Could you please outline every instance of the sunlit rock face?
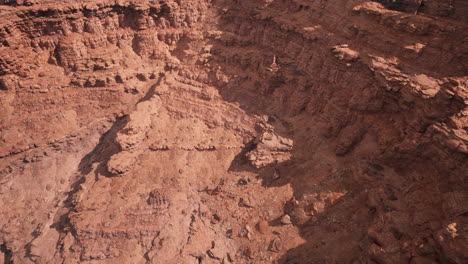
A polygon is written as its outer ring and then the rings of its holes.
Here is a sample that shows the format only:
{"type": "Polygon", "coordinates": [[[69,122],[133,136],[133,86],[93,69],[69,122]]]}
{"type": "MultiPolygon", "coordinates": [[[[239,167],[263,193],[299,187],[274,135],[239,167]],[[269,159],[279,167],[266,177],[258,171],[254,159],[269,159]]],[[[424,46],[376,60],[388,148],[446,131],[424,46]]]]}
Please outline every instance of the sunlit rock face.
{"type": "Polygon", "coordinates": [[[466,1],[396,1],[216,0],[110,1],[0,0],[0,263],[394,263],[463,263],[468,258],[466,249],[468,200],[466,175],[468,163],[468,75],[468,30],[466,1]]]}

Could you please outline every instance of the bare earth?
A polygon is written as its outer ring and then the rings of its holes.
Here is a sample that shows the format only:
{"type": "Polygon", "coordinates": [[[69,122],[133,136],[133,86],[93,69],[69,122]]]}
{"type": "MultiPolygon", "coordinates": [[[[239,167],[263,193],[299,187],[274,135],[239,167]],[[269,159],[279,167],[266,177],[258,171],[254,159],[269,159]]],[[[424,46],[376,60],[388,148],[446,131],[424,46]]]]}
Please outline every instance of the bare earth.
{"type": "Polygon", "coordinates": [[[136,0],[0,0],[0,264],[44,263],[59,264],[85,263],[94,264],[133,263],[181,264],[276,263],[305,264],[360,263],[458,263],[468,262],[468,1],[404,0],[164,0],[160,1],[136,0]]]}

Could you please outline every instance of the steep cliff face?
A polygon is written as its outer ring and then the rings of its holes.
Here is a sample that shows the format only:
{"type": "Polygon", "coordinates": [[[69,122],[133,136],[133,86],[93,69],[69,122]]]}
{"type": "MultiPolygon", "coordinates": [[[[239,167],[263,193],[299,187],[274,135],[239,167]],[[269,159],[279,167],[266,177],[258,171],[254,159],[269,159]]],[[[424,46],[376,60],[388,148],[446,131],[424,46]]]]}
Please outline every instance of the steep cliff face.
{"type": "Polygon", "coordinates": [[[16,263],[463,263],[466,259],[468,121],[468,54],[466,6],[463,1],[372,1],[240,0],[90,1],[15,1],[0,1],[0,171],[0,263],[16,263]]]}

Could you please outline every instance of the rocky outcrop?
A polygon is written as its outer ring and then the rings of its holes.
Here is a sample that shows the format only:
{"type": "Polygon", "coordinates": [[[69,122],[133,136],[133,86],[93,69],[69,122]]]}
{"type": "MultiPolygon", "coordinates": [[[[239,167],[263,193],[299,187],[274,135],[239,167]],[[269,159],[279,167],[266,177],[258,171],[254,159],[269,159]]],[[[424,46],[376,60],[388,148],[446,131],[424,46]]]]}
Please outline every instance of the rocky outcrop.
{"type": "Polygon", "coordinates": [[[251,163],[251,164],[257,168],[264,167],[268,165],[275,165],[279,163],[287,161],[292,157],[290,152],[293,148],[293,141],[290,139],[282,137],[275,132],[273,126],[267,123],[259,123],[258,126],[260,127],[261,133],[258,137],[256,137],[253,143],[256,146],[253,150],[247,153],[247,158],[251,163]]]}
{"type": "Polygon", "coordinates": [[[464,1],[371,1],[239,0],[89,1],[17,1],[0,1],[0,202],[0,262],[11,263],[414,263],[464,263],[466,242],[468,125],[467,28],[464,1]]]}

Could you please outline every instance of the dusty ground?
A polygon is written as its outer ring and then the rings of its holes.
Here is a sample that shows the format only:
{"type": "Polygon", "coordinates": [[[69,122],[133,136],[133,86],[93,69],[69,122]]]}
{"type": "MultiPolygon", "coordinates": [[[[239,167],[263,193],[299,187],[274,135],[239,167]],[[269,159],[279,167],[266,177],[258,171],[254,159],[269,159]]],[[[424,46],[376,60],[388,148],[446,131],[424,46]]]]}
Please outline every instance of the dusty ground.
{"type": "Polygon", "coordinates": [[[468,5],[466,1],[399,0],[395,1],[218,0],[108,1],[0,0],[0,263],[342,263],[467,263],[468,156],[468,5]]]}

